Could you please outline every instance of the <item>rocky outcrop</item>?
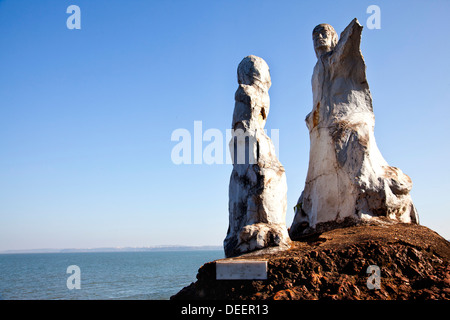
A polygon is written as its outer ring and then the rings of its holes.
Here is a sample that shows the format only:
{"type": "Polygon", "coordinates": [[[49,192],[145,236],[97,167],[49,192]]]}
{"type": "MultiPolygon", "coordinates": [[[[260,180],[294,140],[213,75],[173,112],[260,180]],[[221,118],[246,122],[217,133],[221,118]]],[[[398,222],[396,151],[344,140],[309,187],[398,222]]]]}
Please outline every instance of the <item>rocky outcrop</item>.
{"type": "Polygon", "coordinates": [[[376,144],[374,133],[375,120],[372,105],[372,99],[365,73],[366,67],[360,49],[362,27],[355,18],[342,33],[339,40],[335,31],[330,25],[324,24],[318,25],[313,32],[314,49],[318,58],[312,77],[313,110],[305,117],[310,136],[310,149],[309,166],[305,186],[295,209],[295,217],[290,229],[291,239],[297,239],[305,235],[341,226],[351,225],[380,217],[386,217],[392,220],[407,223],[419,223],[418,215],[410,196],[412,185],[411,179],[399,169],[391,166],[384,159],[376,144]]]}
{"type": "Polygon", "coordinates": [[[232,124],[233,137],[230,143],[230,149],[233,161],[233,166],[229,186],[229,227],[224,243],[225,255],[230,257],[268,247],[283,249],[288,247],[290,241],[285,221],[287,201],[287,188],[285,170],[276,157],[274,145],[266,134],[264,129],[270,106],[269,90],[271,83],[269,68],[264,60],[255,56],[248,56],[243,59],[237,69],[239,86],[235,95],[235,105],[232,124]]]}
{"type": "Polygon", "coordinates": [[[232,259],[266,259],[268,263],[267,280],[215,280],[215,261],[207,263],[198,270],[197,281],[170,298],[174,300],[186,299],[273,300],[295,299],[366,300],[422,299],[450,299],[450,243],[433,231],[423,226],[403,223],[393,223],[381,218],[386,223],[378,225],[363,225],[336,229],[317,234],[301,241],[295,241],[289,250],[271,254],[248,254],[232,259]],[[370,265],[378,266],[380,270],[380,289],[370,289],[367,284],[370,276],[367,272],[370,265]]]}

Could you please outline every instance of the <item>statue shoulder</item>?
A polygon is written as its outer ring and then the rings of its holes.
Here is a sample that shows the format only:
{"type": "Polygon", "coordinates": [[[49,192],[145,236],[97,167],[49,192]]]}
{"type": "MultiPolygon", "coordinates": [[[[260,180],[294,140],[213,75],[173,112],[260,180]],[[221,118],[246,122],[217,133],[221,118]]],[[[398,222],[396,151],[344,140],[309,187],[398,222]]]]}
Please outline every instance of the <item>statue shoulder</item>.
{"type": "Polygon", "coordinates": [[[359,56],[362,57],[360,49],[361,36],[363,27],[355,17],[350,23],[344,30],[341,34],[338,42],[334,50],[331,58],[333,62],[344,59],[348,57],[354,58],[359,56]]]}

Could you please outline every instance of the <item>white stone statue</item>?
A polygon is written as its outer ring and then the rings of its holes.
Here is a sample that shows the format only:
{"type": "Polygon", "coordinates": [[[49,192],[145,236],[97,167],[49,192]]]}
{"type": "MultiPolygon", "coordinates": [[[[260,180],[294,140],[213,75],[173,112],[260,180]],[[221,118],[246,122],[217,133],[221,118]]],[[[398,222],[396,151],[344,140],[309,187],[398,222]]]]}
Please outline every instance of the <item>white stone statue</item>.
{"type": "Polygon", "coordinates": [[[333,27],[327,24],[320,24],[313,29],[313,40],[315,52],[318,59],[312,76],[313,106],[312,112],[307,115],[306,122],[310,136],[310,151],[309,166],[305,186],[295,209],[295,217],[289,232],[292,240],[309,234],[337,227],[354,224],[364,221],[382,220],[376,217],[385,217],[390,220],[409,223],[418,223],[418,215],[409,194],[412,187],[412,180],[399,169],[388,165],[376,145],[374,134],[374,115],[372,107],[372,100],[365,72],[366,67],[360,49],[362,27],[355,18],[342,32],[339,40],[333,27]]]}
{"type": "Polygon", "coordinates": [[[240,63],[237,70],[239,86],[235,94],[235,105],[232,124],[233,137],[229,144],[233,160],[233,167],[229,187],[229,227],[224,243],[225,257],[231,257],[264,248],[287,249],[290,245],[290,240],[287,230],[285,219],[287,204],[287,188],[285,172],[284,168],[276,157],[274,145],[263,129],[269,112],[270,102],[268,91],[271,85],[269,68],[265,61],[261,58],[252,55],[244,58],[240,63]]]}

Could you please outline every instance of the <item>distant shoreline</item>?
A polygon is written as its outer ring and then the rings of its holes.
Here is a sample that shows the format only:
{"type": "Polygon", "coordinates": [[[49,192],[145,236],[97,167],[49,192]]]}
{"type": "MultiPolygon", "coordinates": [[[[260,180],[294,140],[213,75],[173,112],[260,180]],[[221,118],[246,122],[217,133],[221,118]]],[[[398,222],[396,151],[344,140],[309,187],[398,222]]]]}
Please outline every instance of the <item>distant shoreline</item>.
{"type": "Polygon", "coordinates": [[[142,247],[114,247],[92,248],[78,248],[56,249],[34,249],[12,250],[6,250],[0,251],[0,254],[20,254],[43,253],[71,253],[108,252],[152,252],[175,251],[196,251],[219,250],[223,250],[223,246],[215,246],[211,245],[205,246],[192,246],[160,245],[162,246],[142,247]]]}

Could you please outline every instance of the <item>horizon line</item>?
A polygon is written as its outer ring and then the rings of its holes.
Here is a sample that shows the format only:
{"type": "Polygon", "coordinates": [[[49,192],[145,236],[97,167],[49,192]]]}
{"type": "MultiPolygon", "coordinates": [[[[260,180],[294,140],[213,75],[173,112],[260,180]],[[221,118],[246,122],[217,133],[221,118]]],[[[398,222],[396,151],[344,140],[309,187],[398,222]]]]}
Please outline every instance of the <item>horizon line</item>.
{"type": "Polygon", "coordinates": [[[157,251],[198,250],[218,250],[223,249],[223,245],[157,245],[153,246],[144,246],[140,247],[136,246],[128,246],[106,247],[78,248],[49,248],[27,249],[13,249],[1,250],[0,254],[10,254],[43,253],[66,253],[99,252],[134,252],[157,251]]]}

